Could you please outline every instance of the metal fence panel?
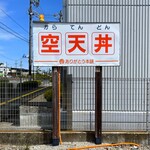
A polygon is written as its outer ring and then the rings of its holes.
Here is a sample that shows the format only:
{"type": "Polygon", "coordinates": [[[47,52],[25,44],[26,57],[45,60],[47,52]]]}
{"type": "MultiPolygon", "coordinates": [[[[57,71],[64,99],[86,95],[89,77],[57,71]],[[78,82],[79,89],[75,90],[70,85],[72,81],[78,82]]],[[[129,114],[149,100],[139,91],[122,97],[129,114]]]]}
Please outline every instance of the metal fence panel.
{"type": "MultiPolygon", "coordinates": [[[[103,67],[103,130],[147,130],[149,125],[149,111],[148,86],[150,74],[149,67],[150,63],[149,58],[149,42],[149,33],[150,15],[149,17],[150,9],[150,1],[146,0],[132,0],[134,1],[126,0],[112,0],[64,0],[64,22],[106,22],[110,23],[115,22],[120,22],[121,30],[121,37],[120,41],[121,49],[121,57],[120,55],[121,62],[121,66],[117,67],[103,67]]],[[[72,110],[73,108],[72,117],[72,128],[76,130],[94,130],[94,120],[95,86],[95,68],[93,67],[86,68],[82,67],[68,67],[67,70],[68,75],[72,76],[72,110]]]]}
{"type": "MultiPolygon", "coordinates": [[[[121,78],[103,78],[103,113],[102,117],[103,125],[103,131],[138,131],[136,130],[144,131],[148,130],[149,118],[148,98],[149,92],[149,79],[131,79],[125,78],[127,79],[121,78]]],[[[62,100],[62,108],[66,105],[66,111],[66,115],[72,117],[67,121],[72,122],[72,126],[68,126],[67,129],[78,130],[95,130],[95,78],[89,76],[87,77],[81,77],[70,77],[71,83],[71,89],[72,87],[71,93],[69,93],[70,89],[66,91],[69,96],[68,102],[62,100]],[[68,103],[70,107],[67,107],[68,103]],[[69,109],[71,110],[69,113],[69,109]]],[[[68,80],[69,82],[69,77],[68,80]]]]}
{"type": "MultiPolygon", "coordinates": [[[[149,129],[149,79],[141,79],[107,78],[103,78],[103,131],[121,130],[138,130],[145,131],[149,129]],[[114,86],[113,82],[119,83],[114,86]]],[[[34,87],[34,84],[31,85],[32,89],[29,89],[29,86],[24,85],[20,86],[20,83],[24,81],[17,78],[10,79],[4,78],[0,78],[0,92],[0,126],[1,130],[6,129],[52,129],[52,106],[51,102],[47,102],[43,96],[46,90],[49,89],[50,83],[48,85],[48,81],[44,81],[39,87],[34,87]]],[[[66,70],[62,71],[66,76],[66,81],[62,82],[61,91],[62,91],[61,98],[61,129],[82,130],[94,130],[95,114],[94,116],[95,104],[95,78],[93,78],[93,73],[89,74],[91,67],[88,67],[83,69],[88,76],[84,77],[82,76],[74,77],[73,78],[71,74],[67,74],[66,70]]]]}
{"type": "Polygon", "coordinates": [[[121,1],[115,0],[112,1],[108,0],[87,0],[83,1],[73,0],[64,0],[64,11],[65,17],[64,15],[65,22],[112,22],[120,22],[121,30],[121,37],[120,41],[121,49],[121,67],[103,67],[104,72],[103,77],[135,78],[146,78],[150,77],[149,68],[150,63],[149,60],[149,47],[150,49],[149,43],[150,43],[149,39],[149,34],[150,15],[149,17],[150,9],[149,10],[150,3],[148,0],[138,0],[134,1],[126,0],[119,0],[121,1]]]}
{"type": "Polygon", "coordinates": [[[50,87],[50,80],[48,79],[41,79],[41,81],[28,81],[28,78],[24,78],[18,77],[13,78],[13,77],[9,78],[1,77],[0,80],[0,128],[1,130],[6,129],[10,130],[25,129],[32,129],[51,128],[52,121],[51,114],[51,102],[49,102],[44,98],[44,94],[50,87]]]}

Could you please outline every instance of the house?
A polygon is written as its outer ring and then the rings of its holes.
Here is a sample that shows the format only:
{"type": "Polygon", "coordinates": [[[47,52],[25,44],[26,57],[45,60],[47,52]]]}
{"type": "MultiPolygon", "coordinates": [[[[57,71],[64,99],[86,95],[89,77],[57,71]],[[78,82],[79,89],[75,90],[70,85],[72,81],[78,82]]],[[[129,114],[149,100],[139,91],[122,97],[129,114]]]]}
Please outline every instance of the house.
{"type": "Polygon", "coordinates": [[[22,75],[23,76],[27,76],[28,74],[28,69],[20,68],[11,68],[13,67],[9,68],[11,67],[7,67],[7,65],[3,63],[0,63],[0,77],[14,77],[22,75]]]}
{"type": "Polygon", "coordinates": [[[9,75],[10,69],[11,68],[8,68],[6,64],[2,63],[0,63],[0,77],[7,77],[8,73],[9,75]]]}

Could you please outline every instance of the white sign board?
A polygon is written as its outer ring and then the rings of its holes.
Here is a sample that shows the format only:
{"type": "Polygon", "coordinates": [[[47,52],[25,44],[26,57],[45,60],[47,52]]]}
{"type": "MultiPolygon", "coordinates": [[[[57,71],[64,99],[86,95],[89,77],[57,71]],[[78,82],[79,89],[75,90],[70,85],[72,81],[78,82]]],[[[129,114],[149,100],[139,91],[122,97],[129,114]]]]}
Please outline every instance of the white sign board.
{"type": "Polygon", "coordinates": [[[87,23],[88,24],[79,23],[46,23],[35,22],[33,25],[33,60],[34,66],[115,66],[119,65],[120,61],[120,45],[119,38],[120,40],[119,24],[87,23]]]}

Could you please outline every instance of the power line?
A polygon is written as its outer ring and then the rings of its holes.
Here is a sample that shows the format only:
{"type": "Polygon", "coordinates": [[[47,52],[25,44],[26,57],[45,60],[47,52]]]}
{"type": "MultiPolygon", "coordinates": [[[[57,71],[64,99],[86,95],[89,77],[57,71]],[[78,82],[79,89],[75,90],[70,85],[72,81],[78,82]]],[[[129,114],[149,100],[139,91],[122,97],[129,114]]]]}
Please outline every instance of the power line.
{"type": "Polygon", "coordinates": [[[44,12],[41,6],[39,5],[36,9],[42,12],[43,15],[44,13],[44,12]]]}
{"type": "Polygon", "coordinates": [[[9,15],[1,8],[0,9],[7,17],[8,17],[16,24],[23,30],[27,33],[29,32],[25,29],[18,23],[9,15]]]}
{"type": "Polygon", "coordinates": [[[11,61],[15,61],[15,60],[6,56],[2,54],[0,54],[0,58],[1,56],[11,61]]]}
{"type": "Polygon", "coordinates": [[[19,36],[23,39],[28,41],[28,39],[24,37],[20,34],[13,30],[5,24],[1,22],[0,23],[1,24],[7,28],[11,31],[15,33],[15,34],[19,36]]]}
{"type": "Polygon", "coordinates": [[[1,29],[13,35],[21,40],[27,42],[25,43],[29,43],[29,41],[23,38],[22,38],[19,36],[8,30],[0,26],[1,29]]]}

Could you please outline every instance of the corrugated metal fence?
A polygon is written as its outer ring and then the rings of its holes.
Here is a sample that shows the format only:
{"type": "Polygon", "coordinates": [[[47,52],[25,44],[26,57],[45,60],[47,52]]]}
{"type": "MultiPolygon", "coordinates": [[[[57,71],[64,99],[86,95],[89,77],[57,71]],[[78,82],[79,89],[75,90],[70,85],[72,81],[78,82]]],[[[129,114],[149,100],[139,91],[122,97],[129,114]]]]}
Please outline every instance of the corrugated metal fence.
{"type": "MultiPolygon", "coordinates": [[[[150,87],[149,83],[150,79],[133,78],[127,79],[129,78],[103,78],[103,100],[102,105],[103,109],[102,116],[102,127],[103,131],[149,131],[149,118],[150,114],[149,101],[150,87]]],[[[67,78],[67,83],[66,87],[67,91],[67,97],[62,97],[62,110],[66,111],[66,115],[68,123],[67,129],[78,130],[86,130],[90,131],[95,129],[95,77],[90,77],[89,73],[87,77],[77,76],[79,77],[72,77],[70,73],[67,78]]],[[[91,70],[91,68],[86,68],[87,70],[91,70]]]]}
{"type": "Polygon", "coordinates": [[[149,67],[150,63],[149,58],[149,47],[150,39],[149,35],[150,31],[149,29],[150,19],[150,1],[146,0],[112,0],[114,1],[108,0],[64,0],[64,22],[99,22],[97,23],[104,22],[111,23],[116,22],[120,22],[120,26],[121,28],[120,32],[121,36],[120,42],[121,50],[120,54],[121,62],[121,67],[104,67],[104,77],[123,78],[146,78],[150,77],[149,67]]]}
{"type": "MultiPolygon", "coordinates": [[[[118,67],[103,67],[103,130],[149,130],[149,84],[150,72],[149,68],[150,64],[150,57],[149,52],[150,44],[150,31],[149,27],[150,21],[150,1],[148,0],[88,0],[64,0],[64,22],[90,22],[88,23],[97,22],[105,22],[110,23],[119,22],[121,28],[120,32],[121,36],[120,43],[121,50],[120,53],[121,65],[118,67]]],[[[72,119],[74,122],[72,125],[73,128],[78,129],[94,129],[94,110],[95,74],[95,68],[93,67],[86,68],[78,67],[67,67],[67,73],[72,79],[72,94],[73,110],[72,119]],[[81,123],[78,125],[79,121],[81,123]]]]}

